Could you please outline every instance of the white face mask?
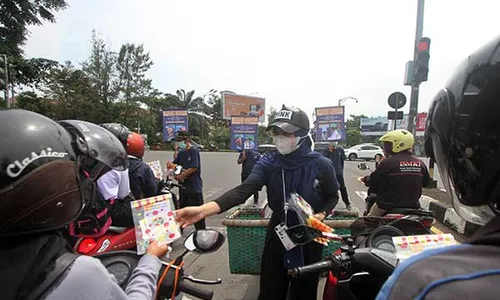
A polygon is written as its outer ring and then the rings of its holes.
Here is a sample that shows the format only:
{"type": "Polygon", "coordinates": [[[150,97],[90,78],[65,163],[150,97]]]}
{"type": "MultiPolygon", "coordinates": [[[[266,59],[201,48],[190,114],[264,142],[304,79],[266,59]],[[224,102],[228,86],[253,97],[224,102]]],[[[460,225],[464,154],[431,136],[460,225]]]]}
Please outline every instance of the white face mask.
{"type": "Polygon", "coordinates": [[[278,135],[273,137],[273,143],[274,143],[276,147],[278,152],[283,155],[286,155],[291,153],[299,148],[301,143],[302,138],[307,137],[309,136],[311,139],[310,135],[305,136],[301,137],[293,136],[289,137],[282,135],[278,135]]]}

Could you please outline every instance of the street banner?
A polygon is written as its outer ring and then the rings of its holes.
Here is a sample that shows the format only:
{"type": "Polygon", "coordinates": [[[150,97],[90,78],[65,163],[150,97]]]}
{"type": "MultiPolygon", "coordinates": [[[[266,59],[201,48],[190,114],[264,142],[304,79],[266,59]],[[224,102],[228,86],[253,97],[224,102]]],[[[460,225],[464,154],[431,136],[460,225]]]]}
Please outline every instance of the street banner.
{"type": "Polygon", "coordinates": [[[163,117],[163,142],[169,141],[174,138],[178,131],[188,131],[188,114],[187,110],[183,109],[168,109],[162,111],[163,117]]]}
{"type": "Polygon", "coordinates": [[[258,145],[258,124],[259,120],[258,117],[246,116],[233,116],[231,119],[231,149],[234,150],[253,149],[257,149],[258,145]]]}
{"type": "Polygon", "coordinates": [[[315,124],[316,128],[316,141],[340,141],[345,140],[344,111],[344,106],[336,106],[332,107],[321,107],[315,109],[316,116],[316,120],[315,124]]]}
{"type": "MultiPolygon", "coordinates": [[[[396,120],[396,129],[403,129],[408,130],[409,116],[410,115],[406,114],[404,116],[403,114],[403,119],[399,120],[396,120]]],[[[388,131],[394,130],[394,120],[388,120],[388,131]]]]}
{"type": "Polygon", "coordinates": [[[416,127],[416,131],[425,131],[426,127],[427,113],[423,112],[425,113],[418,113],[417,118],[416,127]]]}
{"type": "Polygon", "coordinates": [[[361,135],[366,136],[380,136],[384,134],[388,131],[389,127],[389,120],[385,117],[372,117],[368,118],[361,118],[360,121],[360,131],[361,135]]]}
{"type": "Polygon", "coordinates": [[[223,119],[230,119],[234,116],[249,116],[258,117],[258,121],[261,123],[265,122],[265,98],[247,96],[229,93],[222,93],[223,119]]]}

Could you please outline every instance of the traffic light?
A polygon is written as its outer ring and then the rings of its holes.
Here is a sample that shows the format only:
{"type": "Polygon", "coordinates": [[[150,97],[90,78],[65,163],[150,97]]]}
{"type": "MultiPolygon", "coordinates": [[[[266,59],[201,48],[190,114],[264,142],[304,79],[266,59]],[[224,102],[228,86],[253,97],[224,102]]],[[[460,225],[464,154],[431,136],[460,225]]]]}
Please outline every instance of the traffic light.
{"type": "Polygon", "coordinates": [[[428,77],[429,66],[430,50],[430,39],[426,37],[422,37],[419,41],[416,46],[417,53],[414,62],[414,72],[413,81],[419,83],[427,81],[428,77]]]}

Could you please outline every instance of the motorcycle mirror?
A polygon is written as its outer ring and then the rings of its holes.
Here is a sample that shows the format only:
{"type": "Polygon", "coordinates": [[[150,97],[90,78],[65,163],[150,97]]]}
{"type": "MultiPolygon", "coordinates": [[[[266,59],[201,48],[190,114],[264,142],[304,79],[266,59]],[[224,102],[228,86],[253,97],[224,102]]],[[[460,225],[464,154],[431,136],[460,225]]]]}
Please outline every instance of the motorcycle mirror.
{"type": "Polygon", "coordinates": [[[366,163],[360,163],[359,165],[358,163],[358,168],[361,170],[366,170],[368,169],[368,165],[367,167],[366,163]]]}
{"type": "Polygon", "coordinates": [[[223,234],[215,230],[194,230],[186,239],[184,243],[184,247],[191,252],[195,252],[200,254],[213,252],[217,250],[221,247],[225,240],[225,238],[223,234]]]}
{"type": "Polygon", "coordinates": [[[182,172],[182,166],[178,165],[175,169],[174,171],[174,175],[180,175],[182,172]]]}
{"type": "Polygon", "coordinates": [[[314,240],[315,238],[324,236],[323,235],[323,234],[320,230],[304,225],[297,225],[287,229],[286,232],[292,242],[298,245],[303,245],[308,243],[314,240]]]}

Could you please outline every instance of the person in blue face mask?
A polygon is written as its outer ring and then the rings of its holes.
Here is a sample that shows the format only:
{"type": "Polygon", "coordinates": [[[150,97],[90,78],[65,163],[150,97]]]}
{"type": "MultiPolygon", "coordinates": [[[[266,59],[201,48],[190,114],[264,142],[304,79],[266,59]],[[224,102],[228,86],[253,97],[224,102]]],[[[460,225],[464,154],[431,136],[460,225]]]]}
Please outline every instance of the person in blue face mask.
{"type": "Polygon", "coordinates": [[[323,220],[338,202],[338,185],[333,164],[330,160],[319,153],[312,151],[312,139],[309,134],[309,120],[305,112],[295,107],[283,106],[281,110],[276,113],[274,121],[266,128],[273,134],[273,141],[277,149],[266,154],[256,163],[250,174],[242,184],[227,192],[217,199],[198,207],[187,207],[177,211],[177,218],[185,227],[211,215],[223,212],[234,206],[244,203],[254,192],[260,190],[263,186],[267,187],[269,205],[273,212],[268,226],[261,267],[260,294],[258,300],[271,300],[292,299],[312,300],[317,298],[318,274],[291,280],[287,275],[287,269],[317,262],[322,259],[323,245],[312,243],[287,250],[275,230],[281,224],[291,227],[298,224],[298,217],[290,210],[284,209],[289,206],[287,202],[291,193],[298,193],[310,204],[319,220],[323,220]]]}
{"type": "MultiPolygon", "coordinates": [[[[180,207],[195,206],[199,206],[204,203],[203,196],[203,182],[201,176],[201,164],[199,150],[192,146],[190,136],[186,131],[179,131],[175,139],[177,143],[177,147],[174,150],[174,159],[173,163],[167,162],[167,168],[172,168],[176,165],[181,165],[183,169],[182,173],[174,177],[185,189],[179,189],[179,199],[180,207]]],[[[194,224],[196,229],[199,230],[206,229],[205,221],[204,218],[199,220],[194,224]]]]}

